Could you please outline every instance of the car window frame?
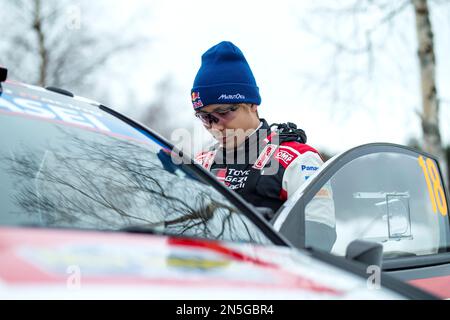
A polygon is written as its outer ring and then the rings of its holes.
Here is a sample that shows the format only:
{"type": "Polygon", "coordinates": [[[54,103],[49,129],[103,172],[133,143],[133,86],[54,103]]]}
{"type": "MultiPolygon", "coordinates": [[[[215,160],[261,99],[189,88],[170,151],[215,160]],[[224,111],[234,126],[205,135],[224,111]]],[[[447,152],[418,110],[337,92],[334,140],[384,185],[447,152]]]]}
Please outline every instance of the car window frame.
{"type": "MultiPolygon", "coordinates": [[[[383,152],[402,154],[416,157],[420,155],[434,160],[438,165],[438,172],[442,182],[447,203],[449,205],[449,192],[447,186],[442,178],[442,171],[436,157],[426,152],[414,149],[406,146],[390,143],[369,143],[348,150],[332,158],[331,162],[329,163],[312,178],[313,180],[300,192],[302,193],[296,203],[292,205],[286,218],[290,217],[292,223],[287,223],[283,222],[280,228],[280,232],[289,232],[288,225],[295,225],[300,226],[300,231],[295,237],[295,243],[299,243],[301,248],[306,248],[305,243],[305,209],[310,200],[314,197],[321,187],[328,181],[344,166],[354,160],[363,156],[383,152]]],[[[427,265],[431,266],[441,264],[450,263],[450,254],[444,254],[450,252],[450,247],[445,251],[441,251],[436,254],[427,255],[415,257],[403,257],[388,259],[383,259],[383,270],[391,270],[402,269],[427,265]]],[[[450,216],[448,213],[445,218],[449,229],[450,229],[450,216]]],[[[278,211],[272,222],[274,223],[282,211],[278,211]]],[[[443,234],[447,241],[450,234],[443,234]]]]}

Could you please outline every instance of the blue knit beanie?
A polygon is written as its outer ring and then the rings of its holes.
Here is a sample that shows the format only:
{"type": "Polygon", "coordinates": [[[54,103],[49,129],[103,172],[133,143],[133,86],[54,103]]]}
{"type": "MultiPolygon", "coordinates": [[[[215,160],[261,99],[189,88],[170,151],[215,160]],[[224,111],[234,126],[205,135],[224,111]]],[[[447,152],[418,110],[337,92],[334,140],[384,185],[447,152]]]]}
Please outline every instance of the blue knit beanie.
{"type": "Polygon", "coordinates": [[[227,41],[223,41],[206,51],[202,56],[202,64],[195,78],[191,94],[192,101],[194,109],[197,110],[208,105],[215,104],[225,104],[250,103],[260,105],[261,99],[255,79],[251,70],[241,50],[232,43],[227,41]]]}

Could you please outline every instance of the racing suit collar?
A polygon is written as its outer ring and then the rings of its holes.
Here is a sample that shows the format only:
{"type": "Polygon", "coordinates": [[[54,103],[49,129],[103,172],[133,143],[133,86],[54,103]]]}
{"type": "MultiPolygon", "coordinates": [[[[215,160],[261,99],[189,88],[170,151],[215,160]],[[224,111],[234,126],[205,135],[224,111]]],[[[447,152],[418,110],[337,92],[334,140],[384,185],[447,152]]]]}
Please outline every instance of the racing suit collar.
{"type": "MultiPolygon", "coordinates": [[[[270,127],[265,119],[260,119],[260,123],[258,127],[249,135],[246,138],[242,144],[241,144],[235,148],[230,150],[226,150],[226,153],[231,153],[237,151],[247,150],[256,143],[259,143],[259,140],[262,140],[268,136],[270,132],[270,127]]],[[[222,145],[219,149],[223,149],[222,145]]]]}
{"type": "Polygon", "coordinates": [[[243,143],[236,148],[232,149],[225,149],[218,144],[216,156],[216,160],[220,163],[229,163],[227,164],[236,163],[253,163],[257,159],[259,154],[267,143],[265,140],[271,132],[270,127],[265,119],[260,119],[260,123],[257,129],[253,132],[245,139],[243,143]]]}

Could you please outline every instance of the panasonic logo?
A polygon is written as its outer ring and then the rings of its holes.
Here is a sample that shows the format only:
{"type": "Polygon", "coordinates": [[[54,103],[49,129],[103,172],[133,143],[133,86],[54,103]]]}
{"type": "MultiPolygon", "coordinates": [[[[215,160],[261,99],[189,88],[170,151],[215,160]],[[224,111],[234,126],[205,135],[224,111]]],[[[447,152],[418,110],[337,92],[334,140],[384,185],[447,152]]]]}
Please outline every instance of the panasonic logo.
{"type": "Polygon", "coordinates": [[[238,93],[237,94],[231,95],[224,94],[220,95],[218,99],[220,100],[224,99],[228,100],[245,99],[245,96],[238,93]]]}
{"type": "Polygon", "coordinates": [[[302,171],[306,170],[307,171],[315,171],[319,169],[319,167],[315,166],[310,166],[302,165],[301,168],[302,171]]]}

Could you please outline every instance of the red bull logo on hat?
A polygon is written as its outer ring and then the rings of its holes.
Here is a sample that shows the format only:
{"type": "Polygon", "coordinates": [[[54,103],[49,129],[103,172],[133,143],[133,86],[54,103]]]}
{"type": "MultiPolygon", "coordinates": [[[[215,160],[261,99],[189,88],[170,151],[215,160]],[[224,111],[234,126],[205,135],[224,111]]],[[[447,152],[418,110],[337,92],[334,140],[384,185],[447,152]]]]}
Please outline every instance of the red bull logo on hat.
{"type": "Polygon", "coordinates": [[[194,109],[196,109],[200,108],[204,106],[200,98],[200,92],[192,92],[191,96],[194,109]]]}

